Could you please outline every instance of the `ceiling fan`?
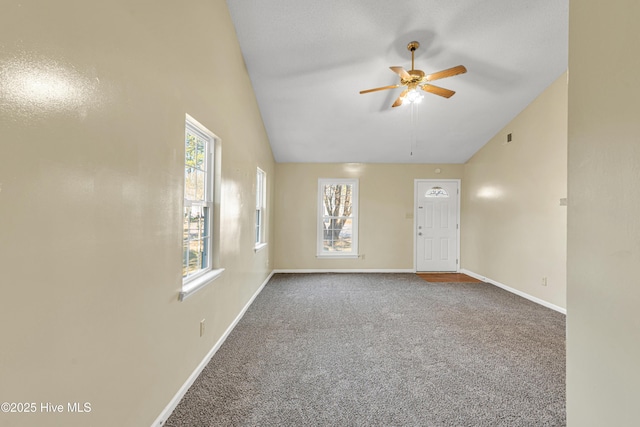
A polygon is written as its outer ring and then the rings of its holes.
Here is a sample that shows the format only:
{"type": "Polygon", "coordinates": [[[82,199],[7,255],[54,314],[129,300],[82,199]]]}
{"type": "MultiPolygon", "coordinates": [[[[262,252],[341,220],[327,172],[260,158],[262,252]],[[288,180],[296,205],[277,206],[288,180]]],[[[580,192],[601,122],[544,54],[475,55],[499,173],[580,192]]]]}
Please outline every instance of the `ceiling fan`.
{"type": "Polygon", "coordinates": [[[393,85],[360,91],[361,94],[397,88],[402,86],[406,87],[392,105],[392,107],[398,107],[406,100],[410,102],[420,102],[423,96],[417,89],[418,87],[427,92],[447,98],[453,96],[456,92],[427,83],[436,80],[461,74],[467,71],[465,67],[461,65],[434,73],[426,75],[422,70],[414,69],[414,54],[420,45],[418,41],[412,41],[407,45],[407,49],[411,51],[412,61],[412,65],[411,70],[407,71],[402,67],[394,66],[389,68],[400,76],[400,84],[393,85]]]}

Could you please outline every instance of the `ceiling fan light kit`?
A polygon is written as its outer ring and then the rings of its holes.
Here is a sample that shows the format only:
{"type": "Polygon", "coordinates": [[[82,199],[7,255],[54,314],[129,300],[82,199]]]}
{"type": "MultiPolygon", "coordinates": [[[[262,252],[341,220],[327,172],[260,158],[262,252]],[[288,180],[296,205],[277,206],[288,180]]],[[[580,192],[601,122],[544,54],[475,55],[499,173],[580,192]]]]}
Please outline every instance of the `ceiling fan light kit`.
{"type": "Polygon", "coordinates": [[[360,91],[361,94],[397,88],[404,86],[406,87],[392,105],[392,107],[402,106],[405,100],[409,103],[420,103],[424,97],[418,89],[419,88],[426,92],[448,98],[454,95],[454,91],[429,84],[428,82],[464,73],[468,70],[462,65],[461,65],[427,75],[421,70],[415,69],[414,62],[415,51],[419,48],[420,44],[416,41],[412,41],[407,45],[407,49],[411,52],[411,70],[407,71],[402,67],[396,66],[389,67],[392,71],[399,75],[400,79],[400,83],[398,84],[360,91]]]}
{"type": "Polygon", "coordinates": [[[415,89],[408,91],[402,102],[407,101],[411,103],[420,103],[424,98],[424,96],[419,92],[415,89]]]}

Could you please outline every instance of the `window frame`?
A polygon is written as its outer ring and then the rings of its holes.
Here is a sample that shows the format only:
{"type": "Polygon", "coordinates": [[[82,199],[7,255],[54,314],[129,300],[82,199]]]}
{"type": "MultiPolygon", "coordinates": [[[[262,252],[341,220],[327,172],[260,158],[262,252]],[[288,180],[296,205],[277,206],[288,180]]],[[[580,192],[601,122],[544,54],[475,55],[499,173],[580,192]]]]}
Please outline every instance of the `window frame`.
{"type": "Polygon", "coordinates": [[[185,208],[193,206],[201,206],[206,209],[205,227],[208,231],[207,243],[204,251],[206,255],[206,266],[193,274],[182,276],[182,287],[178,299],[182,301],[211,282],[222,274],[224,268],[216,268],[216,242],[219,238],[217,215],[215,203],[219,187],[219,152],[220,138],[192,117],[186,113],[183,146],[183,186],[182,221],[181,226],[183,231],[182,244],[182,258],[184,270],[185,243],[190,241],[185,239],[185,227],[184,229],[185,208]],[[189,133],[193,134],[205,141],[205,176],[203,181],[205,186],[204,195],[204,200],[192,199],[187,196],[186,173],[187,166],[186,140],[189,133]]]}
{"type": "Polygon", "coordinates": [[[318,178],[317,204],[317,252],[316,256],[319,258],[359,258],[358,224],[359,212],[359,180],[355,178],[318,178]],[[324,227],[323,225],[325,217],[324,194],[324,189],[326,185],[346,185],[344,184],[352,185],[351,199],[351,224],[352,228],[351,233],[351,250],[348,252],[324,251],[324,227]]]}
{"type": "Polygon", "coordinates": [[[255,223],[256,227],[255,232],[255,244],[254,248],[257,252],[267,246],[266,237],[266,183],[267,177],[266,172],[259,167],[257,167],[256,178],[256,219],[255,223]]]}

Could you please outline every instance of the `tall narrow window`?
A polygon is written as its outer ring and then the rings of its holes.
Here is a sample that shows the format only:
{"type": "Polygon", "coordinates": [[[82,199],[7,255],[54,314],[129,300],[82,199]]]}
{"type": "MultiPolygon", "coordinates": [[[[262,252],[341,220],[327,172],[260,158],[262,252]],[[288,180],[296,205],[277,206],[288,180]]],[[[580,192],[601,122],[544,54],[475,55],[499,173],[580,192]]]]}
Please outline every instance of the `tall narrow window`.
{"type": "Polygon", "coordinates": [[[255,248],[258,249],[262,248],[266,244],[265,235],[266,186],[266,173],[259,168],[257,168],[256,181],[256,223],[255,248]]]}
{"type": "Polygon", "coordinates": [[[185,127],[185,163],[184,182],[183,229],[182,273],[183,281],[183,291],[180,296],[181,299],[204,285],[223,270],[213,271],[212,253],[214,198],[214,148],[216,139],[215,135],[195,120],[187,115],[185,127]]]}
{"type": "Polygon", "coordinates": [[[318,233],[317,237],[318,245],[317,255],[321,257],[358,257],[358,179],[320,179],[318,193],[318,233]]]}

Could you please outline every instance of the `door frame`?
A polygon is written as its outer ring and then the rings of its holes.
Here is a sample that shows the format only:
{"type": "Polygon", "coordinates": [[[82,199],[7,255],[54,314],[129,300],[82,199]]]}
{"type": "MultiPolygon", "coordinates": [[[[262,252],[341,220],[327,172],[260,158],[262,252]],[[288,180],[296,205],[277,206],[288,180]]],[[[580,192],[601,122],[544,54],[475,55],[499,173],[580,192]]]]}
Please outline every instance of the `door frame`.
{"type": "Polygon", "coordinates": [[[456,238],[457,242],[456,255],[457,263],[456,268],[456,272],[460,272],[461,268],[460,248],[461,232],[460,218],[461,216],[461,199],[460,195],[461,191],[461,179],[439,179],[432,178],[428,179],[414,179],[414,197],[413,220],[413,226],[412,230],[413,234],[413,269],[414,273],[417,273],[417,216],[418,208],[418,183],[441,182],[456,182],[458,190],[457,199],[457,210],[456,215],[457,227],[456,238]]]}

